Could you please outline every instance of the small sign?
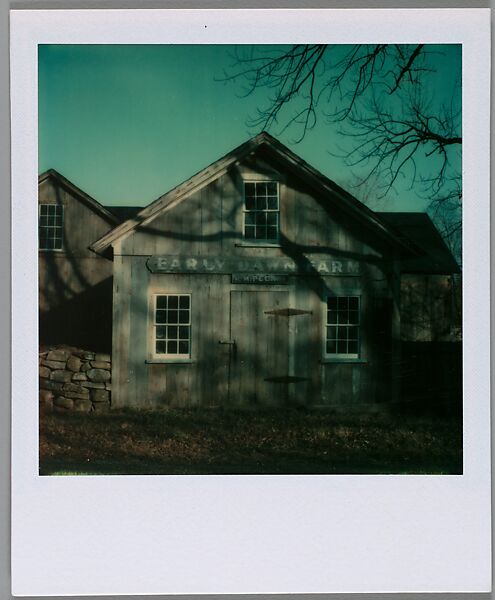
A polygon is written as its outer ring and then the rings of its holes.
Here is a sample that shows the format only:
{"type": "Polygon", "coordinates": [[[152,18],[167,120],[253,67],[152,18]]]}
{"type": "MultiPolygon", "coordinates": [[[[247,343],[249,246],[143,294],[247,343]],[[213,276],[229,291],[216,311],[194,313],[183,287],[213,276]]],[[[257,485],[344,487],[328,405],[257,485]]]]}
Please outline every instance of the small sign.
{"type": "Polygon", "coordinates": [[[250,284],[273,285],[284,285],[288,284],[288,277],[284,275],[271,274],[267,273],[234,273],[232,276],[232,284],[250,284]]]}

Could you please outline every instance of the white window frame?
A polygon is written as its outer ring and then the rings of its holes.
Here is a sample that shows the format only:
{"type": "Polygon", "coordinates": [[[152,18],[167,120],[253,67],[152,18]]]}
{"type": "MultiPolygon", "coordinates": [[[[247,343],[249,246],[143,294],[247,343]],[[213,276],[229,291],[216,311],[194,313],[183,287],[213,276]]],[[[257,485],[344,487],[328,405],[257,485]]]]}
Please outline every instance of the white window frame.
{"type": "MultiPolygon", "coordinates": [[[[151,299],[151,334],[150,338],[151,346],[151,350],[150,355],[153,360],[168,362],[173,362],[190,361],[192,356],[192,296],[190,293],[161,291],[152,294],[151,299]],[[164,296],[168,298],[173,296],[180,297],[189,297],[189,319],[187,323],[181,323],[173,324],[156,322],[157,312],[157,299],[164,296]],[[188,345],[189,349],[189,353],[158,353],[156,350],[156,343],[160,341],[169,341],[168,337],[157,339],[157,327],[167,327],[168,326],[187,326],[189,329],[188,345]]],[[[172,338],[172,340],[179,338],[172,338]]]]}
{"type": "Polygon", "coordinates": [[[323,313],[323,355],[326,360],[345,361],[359,361],[362,357],[362,315],[363,303],[361,293],[343,292],[336,294],[329,294],[324,298],[323,313]],[[344,353],[340,352],[332,353],[327,353],[327,343],[329,339],[327,335],[329,326],[337,326],[337,332],[339,327],[353,327],[357,328],[357,353],[344,353]],[[358,324],[342,323],[328,323],[328,300],[331,298],[358,298],[358,324]]]}
{"type": "MultiPolygon", "coordinates": [[[[64,247],[64,217],[65,219],[64,207],[62,204],[50,203],[41,203],[38,207],[38,250],[45,252],[59,252],[63,251],[64,247]],[[56,225],[52,226],[48,225],[40,225],[41,217],[42,207],[48,207],[53,206],[61,209],[61,217],[62,223],[60,226],[56,225]],[[56,229],[60,230],[61,248],[46,248],[41,246],[41,237],[40,232],[42,228],[46,230],[47,229],[55,230],[56,229]]],[[[48,216],[47,214],[42,216],[48,216]]]]}
{"type": "MultiPolygon", "coordinates": [[[[243,209],[242,230],[243,242],[248,244],[259,245],[278,245],[280,242],[280,221],[281,217],[280,206],[280,180],[272,179],[252,178],[254,179],[244,179],[242,183],[243,185],[243,209]],[[246,207],[246,185],[253,184],[256,190],[256,184],[275,184],[277,187],[277,209],[260,209],[248,210],[246,207]],[[277,226],[276,224],[277,233],[276,238],[250,238],[246,237],[246,214],[252,214],[261,213],[266,214],[275,213],[277,216],[277,226]]],[[[254,230],[256,233],[256,224],[254,224],[254,230]]],[[[256,193],[254,197],[256,198],[256,193]]]]}

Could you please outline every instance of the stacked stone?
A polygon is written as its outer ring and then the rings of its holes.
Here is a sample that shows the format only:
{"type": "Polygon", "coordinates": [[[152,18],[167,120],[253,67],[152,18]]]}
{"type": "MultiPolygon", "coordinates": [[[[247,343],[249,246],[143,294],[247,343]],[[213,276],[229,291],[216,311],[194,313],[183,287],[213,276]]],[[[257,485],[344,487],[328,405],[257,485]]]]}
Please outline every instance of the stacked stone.
{"type": "Polygon", "coordinates": [[[109,410],[111,402],[111,356],[107,354],[90,352],[74,348],[59,347],[40,352],[39,361],[40,391],[40,403],[45,409],[74,410],[84,412],[109,410]]]}

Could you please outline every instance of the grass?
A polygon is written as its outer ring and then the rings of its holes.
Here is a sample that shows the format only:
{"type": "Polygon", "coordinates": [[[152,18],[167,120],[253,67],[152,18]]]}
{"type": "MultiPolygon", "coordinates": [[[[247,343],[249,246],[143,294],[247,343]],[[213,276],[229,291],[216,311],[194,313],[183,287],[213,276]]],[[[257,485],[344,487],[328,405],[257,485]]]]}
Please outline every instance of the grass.
{"type": "Polygon", "coordinates": [[[105,414],[45,413],[40,414],[40,473],[44,475],[117,474],[365,474],[416,473],[454,474],[462,473],[462,424],[459,420],[436,417],[338,416],[331,413],[299,410],[259,412],[243,412],[227,410],[114,411],[105,414]]]}

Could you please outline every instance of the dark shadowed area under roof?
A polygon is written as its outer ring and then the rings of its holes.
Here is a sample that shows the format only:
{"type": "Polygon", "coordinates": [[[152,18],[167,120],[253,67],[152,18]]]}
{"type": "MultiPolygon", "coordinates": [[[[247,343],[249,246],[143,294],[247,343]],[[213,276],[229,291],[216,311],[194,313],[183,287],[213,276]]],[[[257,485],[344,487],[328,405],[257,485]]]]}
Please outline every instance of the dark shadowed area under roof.
{"type": "Polygon", "coordinates": [[[429,216],[423,212],[376,212],[377,216],[391,229],[395,231],[398,235],[412,241],[422,255],[412,258],[403,259],[401,270],[404,273],[427,274],[449,274],[460,273],[459,267],[452,254],[429,216]]]}
{"type": "Polygon", "coordinates": [[[144,206],[106,206],[104,207],[122,222],[134,217],[144,206]]]}

